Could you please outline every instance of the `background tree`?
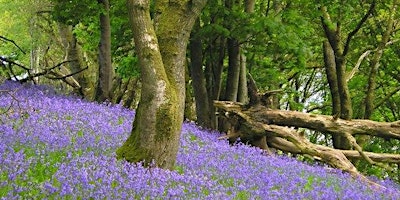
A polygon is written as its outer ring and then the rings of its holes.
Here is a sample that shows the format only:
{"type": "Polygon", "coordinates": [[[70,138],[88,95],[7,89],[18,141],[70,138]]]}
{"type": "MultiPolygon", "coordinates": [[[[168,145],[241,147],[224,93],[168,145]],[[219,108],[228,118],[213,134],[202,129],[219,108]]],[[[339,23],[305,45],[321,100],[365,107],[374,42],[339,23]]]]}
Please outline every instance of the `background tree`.
{"type": "Polygon", "coordinates": [[[98,56],[98,77],[95,91],[95,99],[99,101],[103,101],[107,99],[111,100],[110,94],[111,94],[112,83],[114,75],[114,68],[112,67],[111,56],[111,29],[109,12],[110,14],[110,5],[108,0],[100,0],[96,2],[88,1],[62,1],[54,0],[54,5],[53,14],[54,18],[60,22],[74,27],[78,25],[78,24],[86,26],[93,24],[93,20],[97,21],[94,25],[98,25],[99,29],[98,48],[97,52],[98,56]]]}
{"type": "Polygon", "coordinates": [[[98,0],[98,2],[102,7],[100,14],[100,31],[99,54],[99,79],[97,88],[96,99],[99,101],[103,101],[106,99],[111,100],[111,90],[113,82],[114,74],[114,68],[112,67],[111,56],[111,34],[110,15],[109,17],[110,9],[109,0],[98,0]]]}

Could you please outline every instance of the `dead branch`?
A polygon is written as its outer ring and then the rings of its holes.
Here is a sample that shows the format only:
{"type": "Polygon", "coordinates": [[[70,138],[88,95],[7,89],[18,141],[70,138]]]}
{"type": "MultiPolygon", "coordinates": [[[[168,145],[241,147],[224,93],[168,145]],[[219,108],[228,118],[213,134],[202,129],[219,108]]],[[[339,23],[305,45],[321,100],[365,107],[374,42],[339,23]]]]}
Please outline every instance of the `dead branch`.
{"type": "Polygon", "coordinates": [[[240,124],[238,132],[242,133],[243,135],[248,134],[258,136],[266,136],[269,143],[273,143],[273,147],[292,152],[309,155],[314,158],[317,158],[333,167],[349,173],[354,177],[358,177],[374,186],[383,187],[370,181],[358,171],[352,163],[348,159],[342,151],[321,145],[313,144],[304,137],[295,129],[280,125],[270,124],[264,120],[261,120],[254,110],[258,110],[259,113],[265,107],[258,105],[252,111],[248,111],[251,109],[244,109],[242,104],[220,101],[215,101],[214,105],[218,108],[230,114],[227,115],[228,120],[238,121],[240,124]]]}
{"type": "MultiPolygon", "coordinates": [[[[57,80],[61,80],[67,84],[74,88],[79,88],[81,87],[79,83],[71,76],[73,76],[84,71],[85,70],[89,68],[87,67],[72,73],[66,74],[64,74],[55,70],[56,69],[67,63],[77,61],[75,60],[67,60],[59,63],[51,67],[43,69],[43,71],[32,74],[30,72],[31,69],[6,58],[0,57],[0,60],[4,61],[22,68],[23,69],[27,71],[28,75],[28,77],[18,80],[20,82],[25,82],[31,80],[32,80],[37,77],[43,76],[49,79],[57,80]]],[[[8,67],[11,74],[17,81],[16,76],[13,71],[11,65],[8,66],[8,67]]]]}
{"type": "Polygon", "coordinates": [[[283,126],[300,127],[315,130],[332,134],[342,134],[343,132],[347,132],[352,135],[368,135],[380,137],[387,139],[389,138],[400,139],[400,121],[390,122],[378,122],[370,120],[365,120],[355,119],[351,120],[335,119],[331,116],[325,115],[319,115],[295,111],[275,110],[264,108],[266,107],[260,108],[253,107],[243,112],[246,112],[256,119],[265,122],[267,118],[270,123],[283,126]]]}
{"type": "Polygon", "coordinates": [[[24,54],[26,54],[26,52],[18,45],[17,45],[15,41],[2,36],[0,36],[0,39],[7,42],[11,42],[13,44],[24,54]]]}
{"type": "Polygon", "coordinates": [[[376,2],[377,1],[373,0],[371,4],[370,5],[369,9],[365,14],[361,20],[359,21],[357,25],[348,35],[344,46],[343,55],[346,55],[348,52],[350,44],[350,42],[353,36],[361,29],[362,25],[366,22],[370,15],[372,15],[373,11],[375,10],[376,2]]]}
{"type": "Polygon", "coordinates": [[[3,57],[0,56],[0,60],[4,62],[7,62],[13,65],[15,65],[22,68],[23,69],[28,71],[31,70],[27,67],[25,67],[25,66],[15,62],[10,59],[3,57]]]}

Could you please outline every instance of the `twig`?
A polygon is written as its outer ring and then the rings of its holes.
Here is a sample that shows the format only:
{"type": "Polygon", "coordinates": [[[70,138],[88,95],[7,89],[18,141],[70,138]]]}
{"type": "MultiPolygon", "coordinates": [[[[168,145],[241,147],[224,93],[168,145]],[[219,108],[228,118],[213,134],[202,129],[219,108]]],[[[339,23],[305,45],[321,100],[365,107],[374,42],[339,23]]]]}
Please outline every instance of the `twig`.
{"type": "Polygon", "coordinates": [[[17,45],[15,41],[2,36],[0,36],[0,39],[4,41],[13,43],[22,53],[23,51],[23,54],[27,54],[26,53],[22,48],[17,45]]]}

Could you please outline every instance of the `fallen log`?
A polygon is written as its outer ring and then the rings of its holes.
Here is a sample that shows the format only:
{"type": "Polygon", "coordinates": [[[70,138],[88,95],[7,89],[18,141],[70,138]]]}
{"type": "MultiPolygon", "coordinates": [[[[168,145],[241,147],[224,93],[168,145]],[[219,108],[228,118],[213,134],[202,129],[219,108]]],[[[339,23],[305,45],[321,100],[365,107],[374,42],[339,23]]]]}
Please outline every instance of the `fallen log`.
{"type": "Polygon", "coordinates": [[[340,150],[325,146],[311,143],[297,128],[304,128],[335,134],[347,135],[348,137],[357,134],[371,135],[386,138],[400,139],[400,122],[394,122],[390,123],[382,122],[376,122],[369,120],[348,120],[333,119],[332,116],[310,114],[293,111],[270,110],[259,104],[248,106],[238,103],[222,101],[215,101],[214,104],[219,110],[226,113],[225,116],[232,124],[236,124],[234,130],[229,132],[226,138],[237,137],[237,136],[247,138],[266,136],[268,144],[273,147],[284,151],[299,154],[305,154],[322,161],[335,168],[341,169],[355,177],[360,177],[370,183],[374,184],[362,175],[358,171],[348,158],[365,159],[372,164],[376,162],[383,162],[400,163],[400,155],[394,154],[385,154],[365,152],[353,140],[353,145],[358,151],[348,150],[340,150]]]}

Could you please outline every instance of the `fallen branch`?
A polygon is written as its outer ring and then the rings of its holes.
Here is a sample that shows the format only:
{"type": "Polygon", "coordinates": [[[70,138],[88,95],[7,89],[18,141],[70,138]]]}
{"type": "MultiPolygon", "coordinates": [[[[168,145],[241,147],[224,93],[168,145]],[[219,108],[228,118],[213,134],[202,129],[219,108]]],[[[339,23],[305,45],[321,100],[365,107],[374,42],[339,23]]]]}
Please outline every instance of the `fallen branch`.
{"type": "Polygon", "coordinates": [[[353,135],[358,134],[362,134],[394,138],[398,139],[400,135],[399,122],[385,123],[387,122],[376,122],[369,120],[354,120],[348,121],[339,119],[335,120],[330,116],[310,114],[293,111],[271,110],[259,104],[249,107],[239,103],[220,101],[215,101],[214,104],[217,108],[226,113],[225,116],[231,124],[238,124],[232,134],[229,130],[227,135],[219,139],[233,139],[236,137],[250,138],[266,136],[267,140],[269,146],[291,153],[308,155],[315,159],[322,161],[335,168],[340,169],[350,174],[355,177],[359,177],[371,184],[380,187],[382,187],[370,181],[360,173],[351,162],[348,158],[366,159],[369,163],[392,170],[379,162],[386,161],[396,163],[400,163],[400,155],[380,154],[368,152],[364,152],[357,143],[353,135]],[[347,137],[351,142],[356,151],[350,150],[340,150],[325,146],[311,143],[302,133],[296,129],[300,127],[335,134],[339,134],[347,137]]]}
{"type": "Polygon", "coordinates": [[[335,119],[331,116],[325,115],[319,115],[295,111],[275,110],[268,109],[264,107],[260,108],[253,107],[243,112],[248,114],[252,117],[263,122],[268,122],[276,125],[305,128],[333,134],[338,134],[342,135],[343,131],[353,135],[369,135],[387,139],[391,138],[396,139],[400,139],[400,121],[390,122],[378,122],[370,120],[365,120],[355,119],[351,120],[335,119]]]}

